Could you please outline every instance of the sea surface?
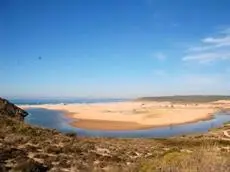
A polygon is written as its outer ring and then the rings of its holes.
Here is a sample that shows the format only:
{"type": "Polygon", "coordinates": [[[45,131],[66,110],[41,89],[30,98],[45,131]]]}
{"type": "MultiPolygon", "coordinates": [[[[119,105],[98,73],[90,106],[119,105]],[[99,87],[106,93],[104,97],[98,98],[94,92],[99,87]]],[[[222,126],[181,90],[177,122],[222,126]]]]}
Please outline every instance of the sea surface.
{"type": "Polygon", "coordinates": [[[100,98],[102,99],[94,98],[96,99],[88,98],[75,98],[57,99],[46,99],[42,98],[44,99],[8,99],[13,103],[19,105],[31,105],[48,104],[52,104],[69,103],[99,103],[114,102],[118,102],[127,101],[130,99],[126,99],[110,98],[100,98]]]}
{"type": "MultiPolygon", "coordinates": [[[[166,127],[161,127],[150,129],[139,130],[127,131],[111,131],[89,130],[78,128],[73,127],[69,125],[71,119],[65,117],[62,111],[51,110],[39,108],[30,108],[26,110],[30,114],[25,118],[25,122],[34,125],[42,127],[47,128],[55,129],[61,132],[67,133],[70,132],[75,132],[81,136],[104,137],[108,137],[145,138],[162,138],[180,135],[195,133],[201,133],[208,132],[211,128],[215,128],[220,127],[224,123],[230,121],[230,113],[223,113],[219,112],[214,115],[213,119],[201,121],[196,122],[192,123],[177,125],[173,125],[166,127]]],[[[124,99],[89,99],[59,100],[27,100],[29,99],[21,101],[17,100],[11,101],[19,105],[24,104],[44,104],[65,103],[86,103],[109,102],[117,102],[124,101],[124,99]]]]}

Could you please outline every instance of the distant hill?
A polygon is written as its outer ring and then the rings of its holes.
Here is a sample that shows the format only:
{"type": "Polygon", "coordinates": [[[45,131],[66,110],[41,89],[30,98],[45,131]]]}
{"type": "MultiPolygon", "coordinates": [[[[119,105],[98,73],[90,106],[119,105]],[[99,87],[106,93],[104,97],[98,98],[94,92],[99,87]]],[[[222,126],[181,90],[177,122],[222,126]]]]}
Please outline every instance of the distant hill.
{"type": "Polygon", "coordinates": [[[198,103],[211,102],[221,100],[230,100],[230,96],[213,95],[207,95],[209,96],[203,95],[190,95],[186,96],[170,96],[154,97],[144,97],[136,99],[136,101],[166,101],[175,102],[191,103],[198,103]]]}

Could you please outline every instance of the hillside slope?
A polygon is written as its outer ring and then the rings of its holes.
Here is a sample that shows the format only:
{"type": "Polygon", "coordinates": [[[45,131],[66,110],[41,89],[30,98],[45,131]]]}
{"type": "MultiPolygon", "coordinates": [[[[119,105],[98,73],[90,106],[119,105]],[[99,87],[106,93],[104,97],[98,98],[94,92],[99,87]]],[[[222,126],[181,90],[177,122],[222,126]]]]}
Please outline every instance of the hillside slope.
{"type": "Polygon", "coordinates": [[[28,114],[27,112],[11,103],[7,100],[0,97],[0,115],[9,117],[17,119],[23,121],[24,119],[28,114]]]}
{"type": "Polygon", "coordinates": [[[92,138],[78,137],[72,133],[67,134],[63,134],[53,130],[45,129],[31,126],[26,124],[7,115],[0,115],[0,171],[24,171],[39,172],[50,171],[54,172],[69,171],[73,172],[82,171],[131,171],[135,172],[142,171],[168,171],[172,172],[185,171],[196,171],[202,172],[213,171],[224,172],[230,171],[230,138],[222,133],[230,129],[229,125],[204,135],[184,136],[166,139],[123,139],[101,138],[92,138]]]}

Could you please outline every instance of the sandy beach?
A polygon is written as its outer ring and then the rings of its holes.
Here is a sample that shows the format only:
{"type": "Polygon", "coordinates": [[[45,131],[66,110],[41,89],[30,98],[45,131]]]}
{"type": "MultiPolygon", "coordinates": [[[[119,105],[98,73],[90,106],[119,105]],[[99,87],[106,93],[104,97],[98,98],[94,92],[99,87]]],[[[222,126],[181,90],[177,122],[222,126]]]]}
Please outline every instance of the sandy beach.
{"type": "Polygon", "coordinates": [[[65,111],[67,117],[73,119],[72,126],[80,128],[95,130],[131,130],[151,128],[155,127],[164,126],[168,126],[172,125],[181,124],[193,122],[201,120],[210,119],[215,112],[220,108],[224,107],[229,106],[228,102],[219,102],[196,104],[185,104],[181,103],[173,104],[169,102],[117,102],[113,103],[104,103],[82,104],[63,104],[31,105],[25,105],[20,108],[43,108],[53,110],[58,110],[65,111]]]}

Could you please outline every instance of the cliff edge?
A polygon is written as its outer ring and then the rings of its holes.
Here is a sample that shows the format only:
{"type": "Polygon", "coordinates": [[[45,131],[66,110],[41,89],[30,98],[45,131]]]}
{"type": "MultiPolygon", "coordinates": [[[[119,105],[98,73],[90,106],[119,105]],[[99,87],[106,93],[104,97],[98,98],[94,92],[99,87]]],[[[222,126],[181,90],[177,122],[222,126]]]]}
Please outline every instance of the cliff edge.
{"type": "Polygon", "coordinates": [[[0,115],[16,119],[21,121],[25,120],[24,119],[28,114],[27,112],[13,104],[7,100],[0,97],[0,115]]]}

